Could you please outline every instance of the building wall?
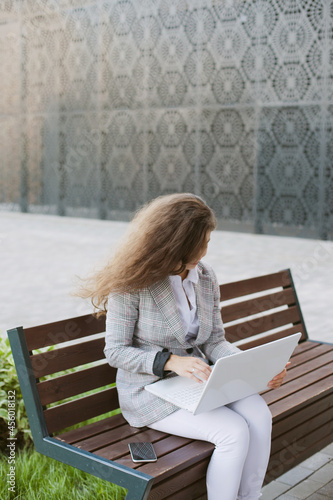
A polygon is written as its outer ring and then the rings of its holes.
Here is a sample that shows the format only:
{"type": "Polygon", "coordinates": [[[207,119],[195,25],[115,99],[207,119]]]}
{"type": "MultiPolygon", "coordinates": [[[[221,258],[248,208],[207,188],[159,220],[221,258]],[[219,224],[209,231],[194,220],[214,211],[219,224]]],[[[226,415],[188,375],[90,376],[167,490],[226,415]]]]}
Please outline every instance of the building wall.
{"type": "Polygon", "coordinates": [[[333,1],[328,0],[116,0],[91,2],[82,0],[28,0],[24,2],[7,0],[0,5],[0,142],[1,146],[0,187],[0,206],[4,209],[121,219],[127,219],[144,202],[160,194],[188,191],[201,195],[215,210],[224,227],[271,233],[333,238],[333,1]]]}

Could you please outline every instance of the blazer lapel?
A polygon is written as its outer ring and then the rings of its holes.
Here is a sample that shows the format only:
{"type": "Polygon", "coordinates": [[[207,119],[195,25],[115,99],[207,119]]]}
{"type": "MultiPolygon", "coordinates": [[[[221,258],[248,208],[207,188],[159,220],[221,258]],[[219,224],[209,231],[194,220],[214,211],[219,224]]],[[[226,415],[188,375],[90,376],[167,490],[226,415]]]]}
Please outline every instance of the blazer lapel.
{"type": "Polygon", "coordinates": [[[172,334],[176,337],[180,344],[185,346],[190,345],[185,340],[186,333],[181,320],[171,285],[168,277],[149,287],[152,296],[157,306],[161,312],[170,328],[172,334]]]}

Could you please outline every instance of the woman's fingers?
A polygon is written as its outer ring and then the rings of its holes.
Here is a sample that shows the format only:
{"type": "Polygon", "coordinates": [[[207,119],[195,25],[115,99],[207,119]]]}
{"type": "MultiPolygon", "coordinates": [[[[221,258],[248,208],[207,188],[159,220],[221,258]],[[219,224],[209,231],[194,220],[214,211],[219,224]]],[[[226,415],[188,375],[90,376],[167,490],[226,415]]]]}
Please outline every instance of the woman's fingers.
{"type": "Polygon", "coordinates": [[[287,373],[287,367],[292,363],[288,362],[286,366],[282,372],[277,375],[268,383],[268,387],[271,388],[275,389],[280,387],[282,384],[287,373]]]}
{"type": "Polygon", "coordinates": [[[206,363],[200,360],[196,361],[190,371],[190,378],[198,382],[202,382],[207,380],[210,376],[211,370],[210,366],[206,364],[206,363]]]}
{"type": "Polygon", "coordinates": [[[184,376],[190,378],[195,381],[201,383],[209,378],[211,370],[208,364],[199,358],[183,356],[171,355],[165,366],[165,370],[169,370],[173,371],[179,375],[184,376]]]}
{"type": "MultiPolygon", "coordinates": [[[[200,358],[172,355],[165,366],[165,369],[173,371],[179,375],[187,377],[199,383],[206,381],[209,377],[211,372],[211,367],[200,358]]],[[[279,388],[282,384],[284,380],[287,373],[287,368],[290,364],[289,361],[283,371],[274,377],[268,384],[268,388],[274,389],[279,388]]]]}

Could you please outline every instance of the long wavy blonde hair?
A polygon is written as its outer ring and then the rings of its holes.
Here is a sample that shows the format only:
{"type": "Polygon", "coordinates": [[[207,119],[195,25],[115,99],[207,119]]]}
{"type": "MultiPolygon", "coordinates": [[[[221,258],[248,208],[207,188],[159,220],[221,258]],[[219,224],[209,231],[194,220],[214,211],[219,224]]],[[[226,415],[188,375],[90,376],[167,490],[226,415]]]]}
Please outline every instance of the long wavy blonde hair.
{"type": "Polygon", "coordinates": [[[186,264],[196,259],[205,245],[207,231],[215,229],[216,225],[216,219],[214,213],[200,197],[189,193],[161,196],[148,203],[138,211],[130,224],[124,239],[111,259],[104,267],[86,279],[77,294],[82,297],[91,299],[92,304],[96,308],[98,316],[106,313],[107,302],[110,292],[127,292],[136,291],[149,286],[172,274],[179,274],[184,270],[186,264]]]}

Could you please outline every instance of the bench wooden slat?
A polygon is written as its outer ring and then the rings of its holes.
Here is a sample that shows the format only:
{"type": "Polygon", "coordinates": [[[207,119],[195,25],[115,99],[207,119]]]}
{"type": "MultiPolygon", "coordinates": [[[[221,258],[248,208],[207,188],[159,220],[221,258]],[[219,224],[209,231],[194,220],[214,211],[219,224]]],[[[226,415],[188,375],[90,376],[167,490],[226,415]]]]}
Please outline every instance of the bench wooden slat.
{"type": "Polygon", "coordinates": [[[311,372],[306,375],[307,383],[302,379],[304,378],[294,380],[289,383],[289,387],[280,392],[280,397],[276,396],[270,392],[262,394],[265,400],[270,406],[273,416],[277,416],[282,413],[287,414],[297,410],[299,405],[303,406],[309,397],[321,397],[327,393],[325,392],[332,390],[332,380],[330,376],[328,376],[328,369],[326,364],[324,367],[319,368],[318,374],[311,372]],[[296,389],[299,380],[301,384],[301,388],[296,389]],[[316,380],[316,375],[321,376],[320,380],[316,380]],[[284,413],[282,409],[286,410],[284,413]]]}
{"type": "Polygon", "coordinates": [[[293,356],[296,356],[301,353],[315,348],[319,346],[317,345],[321,345],[321,343],[316,341],[308,340],[302,342],[297,345],[295,350],[293,356]]]}
{"type": "Polygon", "coordinates": [[[49,351],[31,356],[31,361],[35,377],[39,378],[75,367],[97,361],[105,358],[103,351],[105,344],[105,338],[99,338],[97,339],[88,341],[49,351]]]}
{"type": "Polygon", "coordinates": [[[331,436],[321,432],[318,435],[317,431],[310,434],[306,444],[302,439],[297,445],[302,451],[293,455],[289,455],[288,460],[283,453],[282,456],[285,460],[281,461],[279,456],[271,456],[270,462],[265,479],[266,483],[275,479],[291,469],[293,467],[299,464],[317,452],[321,450],[332,442],[331,436]],[[325,436],[320,437],[321,433],[325,436]],[[309,442],[311,445],[306,446],[309,442]]]}
{"type": "Polygon", "coordinates": [[[320,342],[309,340],[302,342],[297,345],[294,351],[294,355],[298,355],[300,353],[314,348],[321,344],[320,342]]]}
{"type": "Polygon", "coordinates": [[[333,408],[331,404],[330,407],[323,411],[313,416],[302,422],[298,422],[298,424],[288,430],[284,432],[282,440],[278,438],[272,438],[272,454],[276,453],[300,438],[304,435],[309,433],[321,426],[332,426],[333,420],[333,408]]]}
{"type": "Polygon", "coordinates": [[[297,325],[292,327],[281,330],[272,334],[250,340],[242,339],[246,341],[238,346],[241,350],[245,350],[277,340],[291,335],[295,333],[302,332],[300,325],[297,325]]]}
{"type": "MultiPolygon", "coordinates": [[[[331,440],[329,436],[325,435],[324,437],[318,440],[311,440],[311,447],[305,448],[301,442],[300,446],[306,451],[304,451],[293,456],[283,462],[279,462],[278,458],[272,458],[272,462],[275,466],[275,468],[269,466],[267,474],[265,479],[266,483],[271,481],[275,479],[284,473],[288,471],[294,466],[299,464],[328,445],[331,444],[331,440]]],[[[316,439],[317,437],[313,432],[309,439],[316,439]]]]}
{"type": "Polygon", "coordinates": [[[225,325],[229,322],[245,317],[260,313],[285,305],[295,305],[295,297],[292,289],[288,287],[288,289],[243,301],[224,306],[222,306],[222,317],[225,325]]]}
{"type": "Polygon", "coordinates": [[[111,430],[117,427],[124,425],[128,425],[122,414],[117,414],[112,416],[108,417],[100,421],[91,423],[79,428],[71,430],[58,434],[57,438],[69,444],[74,444],[79,441],[93,436],[101,433],[107,430],[111,430]]]}
{"type": "MultiPolygon", "coordinates": [[[[103,447],[111,445],[125,439],[130,438],[142,432],[142,428],[138,428],[132,427],[128,425],[124,425],[115,429],[109,430],[94,436],[76,442],[74,445],[91,452],[103,447]]],[[[129,451],[127,448],[127,454],[129,451]]]]}
{"type": "MultiPolygon", "coordinates": [[[[155,443],[154,447],[155,447],[157,457],[163,457],[176,450],[179,450],[191,443],[193,443],[193,439],[186,438],[179,436],[173,435],[169,435],[168,437],[155,443]]],[[[139,465],[143,466],[146,464],[141,464],[139,465]]]]}
{"type": "Polygon", "coordinates": [[[279,389],[270,391],[267,393],[265,393],[265,399],[266,403],[271,404],[282,400],[283,398],[288,397],[296,392],[306,388],[315,382],[325,379],[332,374],[332,364],[329,360],[322,367],[318,361],[318,368],[311,364],[306,371],[305,364],[301,367],[304,371],[304,374],[294,379],[285,382],[279,389]]]}
{"type": "Polygon", "coordinates": [[[91,314],[68,319],[25,329],[25,333],[28,349],[30,351],[66,342],[71,341],[105,331],[105,316],[101,317],[98,319],[91,314]]]}
{"type": "Polygon", "coordinates": [[[119,408],[118,394],[116,388],[111,388],[88,396],[47,409],[44,412],[45,419],[50,433],[56,432],[99,415],[106,413],[115,409],[119,408]]]}
{"type": "Polygon", "coordinates": [[[102,456],[111,460],[117,460],[123,456],[127,455],[129,450],[128,445],[129,442],[150,442],[154,444],[156,442],[167,437],[168,436],[164,433],[152,429],[141,428],[139,433],[134,435],[129,438],[126,438],[122,441],[118,441],[114,443],[106,445],[105,444],[95,452],[100,456],[102,456]]]}
{"type": "MultiPolygon", "coordinates": [[[[159,474],[163,474],[165,469],[165,463],[161,462],[161,458],[167,456],[171,453],[176,453],[175,456],[179,458],[182,449],[193,442],[193,440],[174,435],[168,434],[165,438],[154,443],[154,448],[158,459],[156,463],[154,461],[155,467],[159,474]]],[[[134,463],[129,452],[125,456],[121,457],[117,462],[123,465],[125,465],[138,470],[146,465],[144,462],[134,463]]]]}
{"type": "Polygon", "coordinates": [[[150,470],[149,475],[153,475],[155,479],[154,484],[156,485],[159,481],[163,481],[171,475],[177,474],[187,468],[189,464],[192,466],[208,456],[214,449],[213,445],[204,441],[200,442],[200,446],[196,448],[197,441],[173,435],[167,435],[165,439],[159,441],[153,444],[158,460],[151,463],[133,463],[130,454],[129,454],[116,461],[119,463],[143,472],[148,473],[146,469],[150,470]],[[200,450],[204,452],[205,456],[201,457],[200,450]],[[191,455],[191,461],[188,463],[189,452],[191,455]]]}
{"type": "Polygon", "coordinates": [[[161,481],[172,475],[181,471],[210,456],[214,449],[214,445],[204,441],[195,441],[159,458],[157,462],[146,464],[137,469],[154,477],[155,479],[154,483],[158,484],[161,481]]]}
{"type": "Polygon", "coordinates": [[[287,375],[284,381],[283,385],[296,378],[303,378],[305,374],[322,366],[329,363],[333,363],[333,350],[331,346],[322,345],[321,348],[314,349],[301,353],[296,357],[291,357],[291,364],[288,370],[287,375]]]}
{"type": "Polygon", "coordinates": [[[84,393],[97,388],[115,383],[117,370],[106,363],[86,369],[78,371],[52,379],[40,382],[37,385],[38,390],[41,400],[43,406],[77,395],[84,393]]]}
{"type": "MultiPolygon", "coordinates": [[[[291,368],[294,368],[299,365],[315,358],[322,355],[333,351],[333,346],[326,344],[315,343],[309,342],[309,344],[314,344],[313,348],[307,350],[303,350],[299,352],[297,349],[291,359],[292,363],[291,368]]],[[[303,344],[300,344],[299,347],[303,346],[303,344]]]]}
{"type": "MultiPolygon", "coordinates": [[[[285,417],[289,414],[294,412],[307,404],[307,403],[311,398],[314,402],[327,394],[325,393],[333,394],[333,375],[325,377],[318,381],[315,381],[302,389],[296,390],[293,394],[278,401],[270,404],[270,408],[273,418],[285,417]]],[[[269,393],[263,395],[265,401],[269,393]]]]}
{"type": "Polygon", "coordinates": [[[233,342],[247,338],[253,335],[261,334],[282,326],[290,324],[300,324],[301,327],[299,314],[296,306],[293,306],[286,309],[266,315],[263,315],[257,318],[246,321],[230,326],[225,326],[226,338],[231,342],[233,342]]]}
{"type": "MultiPolygon", "coordinates": [[[[186,498],[188,500],[207,500],[207,493],[203,493],[206,491],[206,484],[205,477],[194,483],[190,484],[185,488],[177,493],[167,497],[163,497],[163,500],[181,500],[186,498]]],[[[150,500],[150,495],[147,499],[150,500]]],[[[207,469],[207,464],[206,467],[207,469]]]]}
{"type": "Polygon", "coordinates": [[[329,394],[317,400],[316,400],[314,404],[310,401],[307,406],[301,409],[301,411],[297,411],[279,420],[274,422],[272,433],[272,440],[276,440],[282,443],[284,434],[297,427],[304,422],[320,413],[324,412],[328,409],[332,407],[333,403],[332,399],[329,394]]]}
{"type": "Polygon", "coordinates": [[[282,434],[284,435],[292,429],[297,428],[303,423],[317,415],[325,412],[332,407],[332,403],[330,402],[330,398],[328,394],[321,398],[318,398],[315,402],[305,405],[301,408],[296,408],[295,412],[290,413],[287,417],[281,419],[280,421],[274,422],[274,431],[272,434],[272,439],[275,440],[276,439],[281,442],[282,438],[282,434]]]}
{"type": "MultiPolygon", "coordinates": [[[[291,388],[290,382],[294,381],[297,385],[298,388],[302,388],[304,382],[306,385],[306,380],[305,375],[327,364],[333,363],[333,348],[329,349],[318,349],[304,352],[304,353],[296,358],[298,362],[294,364],[293,357],[291,359],[291,365],[288,370],[287,375],[282,386],[276,390],[267,389],[267,391],[262,391],[261,395],[270,391],[272,400],[268,401],[271,403],[280,399],[285,396],[288,392],[291,388]]],[[[266,400],[267,402],[269,399],[269,395],[266,400]]]]}
{"type": "Polygon", "coordinates": [[[198,499],[200,495],[205,495],[206,491],[206,473],[208,460],[206,459],[183,471],[182,474],[173,476],[153,487],[147,500],[159,500],[167,498],[174,500],[181,500],[198,499]]]}
{"type": "MultiPolygon", "coordinates": [[[[108,446],[112,446],[114,443],[118,444],[118,439],[125,439],[134,440],[135,437],[143,431],[137,428],[131,428],[123,418],[123,423],[114,427],[114,428],[107,429],[103,432],[96,432],[86,437],[87,438],[69,440],[67,439],[63,439],[59,434],[56,438],[64,442],[71,444],[76,447],[91,452],[95,452],[102,446],[103,448],[108,446]]],[[[104,420],[100,421],[104,423],[104,420]]],[[[82,429],[86,428],[84,426],[82,429]]]]}
{"type": "MultiPolygon", "coordinates": [[[[286,447],[281,454],[281,450],[270,456],[270,465],[268,469],[268,475],[271,476],[277,468],[285,467],[289,468],[288,463],[289,459],[293,463],[299,463],[312,455],[314,443],[325,440],[327,445],[331,442],[333,430],[333,423],[331,420],[328,425],[315,428],[310,432],[302,435],[298,440],[294,440],[290,447],[286,447]]],[[[278,476],[282,473],[279,469],[278,476]]]]}
{"type": "Polygon", "coordinates": [[[279,272],[257,277],[220,285],[220,292],[221,302],[250,294],[281,287],[285,288],[291,286],[291,282],[290,275],[288,270],[284,270],[279,272]]]}

